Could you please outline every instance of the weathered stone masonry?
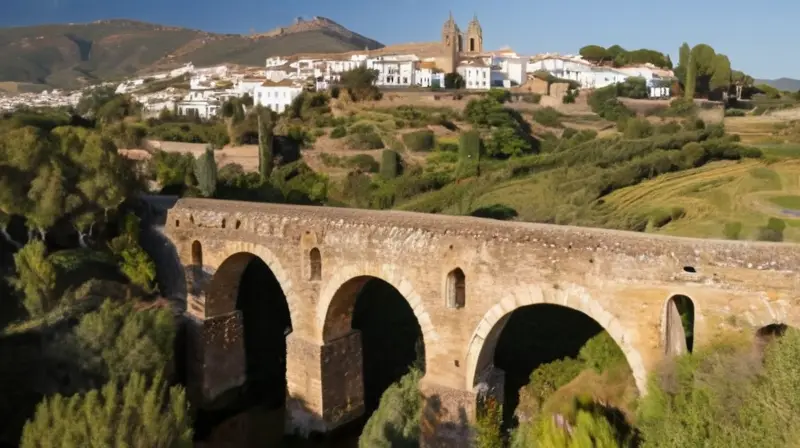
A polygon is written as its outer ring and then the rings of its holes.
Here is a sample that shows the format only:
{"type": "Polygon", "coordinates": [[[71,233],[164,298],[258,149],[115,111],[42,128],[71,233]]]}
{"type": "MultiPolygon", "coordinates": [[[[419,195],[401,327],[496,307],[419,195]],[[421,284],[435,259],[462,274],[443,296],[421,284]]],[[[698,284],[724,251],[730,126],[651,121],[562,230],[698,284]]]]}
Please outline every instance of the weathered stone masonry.
{"type": "Polygon", "coordinates": [[[422,327],[427,367],[422,389],[442,398],[442,422],[473,415],[477,391],[502,388],[503,372],[492,365],[494,346],[510,313],[521,306],[542,303],[558,304],[583,312],[603,326],[624,351],[640,390],[644,391],[647,373],[665,356],[667,301],[675,295],[689,296],[695,307],[694,346],[701,346],[728,330],[752,332],[771,323],[800,324],[798,305],[800,246],[787,244],[671,238],[637,233],[398,212],[259,204],[183,198],[169,212],[165,230],[186,267],[201,258],[202,267],[194,266],[186,307],[195,327],[192,354],[195,400],[209,400],[244,381],[241,317],[235,306],[239,277],[250,258],[259,256],[275,274],[286,296],[294,329],[287,339],[287,376],[290,412],[296,424],[324,431],[335,427],[363,413],[363,388],[361,376],[360,334],[350,328],[354,298],[366,278],[377,277],[393,285],[407,300],[422,327]],[[459,268],[463,274],[463,307],[448,305],[448,274],[459,268]]]}

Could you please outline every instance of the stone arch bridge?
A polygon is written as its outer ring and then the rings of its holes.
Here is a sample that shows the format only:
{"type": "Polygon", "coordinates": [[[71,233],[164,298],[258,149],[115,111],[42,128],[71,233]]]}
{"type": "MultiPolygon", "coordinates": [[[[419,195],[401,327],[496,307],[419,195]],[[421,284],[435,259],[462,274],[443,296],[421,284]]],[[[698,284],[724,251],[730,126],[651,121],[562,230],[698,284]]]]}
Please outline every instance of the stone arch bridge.
{"type": "Polygon", "coordinates": [[[641,391],[645,388],[647,374],[667,355],[686,349],[672,296],[689,297],[694,309],[694,346],[705,344],[726,331],[752,332],[771,324],[800,324],[799,252],[797,245],[662,237],[638,233],[399,212],[261,204],[199,199],[181,199],[168,211],[164,232],[174,245],[188,281],[186,314],[190,325],[189,395],[203,403],[246,381],[242,314],[236,307],[237,284],[247,262],[257,256],[271,269],[284,292],[293,327],[286,339],[287,406],[300,401],[306,413],[290,409],[291,420],[315,430],[328,431],[364,413],[360,332],[351,329],[353,303],[364,278],[379,278],[395,287],[407,301],[421,326],[425,347],[426,372],[421,386],[424,394],[440,396],[442,422],[473,415],[478,394],[495,392],[503,382],[503,372],[493,365],[494,349],[507,318],[517,308],[538,304],[556,304],[583,312],[603,326],[623,350],[641,391]]]}

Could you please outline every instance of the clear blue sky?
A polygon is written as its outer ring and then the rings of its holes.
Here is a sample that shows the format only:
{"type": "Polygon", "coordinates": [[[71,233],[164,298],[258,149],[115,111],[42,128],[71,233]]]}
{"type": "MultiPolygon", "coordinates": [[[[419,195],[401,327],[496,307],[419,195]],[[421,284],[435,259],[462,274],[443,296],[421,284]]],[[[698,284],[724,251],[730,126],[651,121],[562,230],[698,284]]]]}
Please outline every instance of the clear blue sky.
{"type": "Polygon", "coordinates": [[[386,44],[438,40],[442,24],[451,9],[461,28],[465,28],[473,13],[477,14],[483,27],[486,49],[496,49],[507,44],[522,55],[549,51],[576,52],[581,46],[591,43],[607,46],[618,43],[626,48],[650,48],[669,53],[677,64],[677,49],[682,42],[709,44],[718,51],[729,55],[734,68],[741,69],[757,78],[800,77],[800,58],[796,57],[797,33],[797,18],[800,14],[800,2],[793,0],[761,0],[755,4],[741,0],[674,0],[667,2],[632,0],[568,0],[564,1],[498,0],[490,1],[464,0],[163,0],[1,0],[4,4],[0,27],[60,22],[82,22],[112,18],[126,18],[196,28],[214,32],[247,33],[251,29],[263,31],[291,23],[295,17],[325,16],[357,32],[386,44]]]}

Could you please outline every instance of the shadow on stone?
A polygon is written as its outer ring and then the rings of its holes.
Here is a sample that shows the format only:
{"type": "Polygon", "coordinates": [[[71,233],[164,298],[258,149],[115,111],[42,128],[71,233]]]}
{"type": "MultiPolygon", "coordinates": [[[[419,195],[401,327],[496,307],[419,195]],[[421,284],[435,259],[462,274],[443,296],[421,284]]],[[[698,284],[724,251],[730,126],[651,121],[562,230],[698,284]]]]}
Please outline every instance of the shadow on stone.
{"type": "Polygon", "coordinates": [[[457,415],[451,415],[442,405],[441,397],[436,394],[427,397],[423,406],[419,446],[432,448],[459,447],[468,446],[471,434],[471,427],[466,409],[462,405],[458,409],[457,415]]]}

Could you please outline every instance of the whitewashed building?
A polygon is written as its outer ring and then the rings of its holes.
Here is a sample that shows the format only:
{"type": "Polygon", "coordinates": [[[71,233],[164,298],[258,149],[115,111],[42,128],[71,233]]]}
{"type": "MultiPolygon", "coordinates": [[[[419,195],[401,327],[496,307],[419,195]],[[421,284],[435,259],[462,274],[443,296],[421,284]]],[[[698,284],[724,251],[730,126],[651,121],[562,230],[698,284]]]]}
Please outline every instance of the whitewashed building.
{"type": "Polygon", "coordinates": [[[386,58],[381,57],[367,60],[367,68],[377,71],[376,85],[380,86],[397,87],[408,87],[416,84],[415,79],[415,74],[417,67],[417,61],[410,59],[406,59],[386,58]]]}
{"type": "Polygon", "coordinates": [[[254,97],[255,90],[265,82],[265,79],[253,78],[240,78],[234,86],[234,90],[237,96],[241,97],[247,94],[252,97],[254,97]]]}
{"type": "Polygon", "coordinates": [[[281,56],[277,56],[275,57],[271,57],[266,59],[266,66],[267,68],[280,66],[290,63],[289,59],[281,56]]]}
{"type": "Polygon", "coordinates": [[[492,67],[479,58],[462,60],[455,71],[461,75],[465,82],[465,89],[484,90],[488,90],[491,88],[492,76],[492,67]]]}
{"type": "Polygon", "coordinates": [[[534,58],[527,64],[526,73],[535,73],[541,71],[545,71],[558,78],[570,80],[578,82],[584,88],[600,88],[621,82],[631,76],[614,68],[597,66],[576,56],[546,55],[534,58]]]}
{"type": "Polygon", "coordinates": [[[301,94],[303,90],[302,86],[289,80],[285,80],[278,82],[268,81],[264,82],[254,90],[254,104],[270,108],[274,111],[280,113],[284,112],[294,99],[301,94]]]}

